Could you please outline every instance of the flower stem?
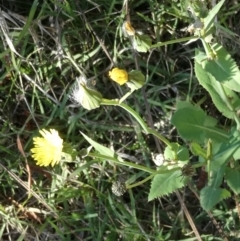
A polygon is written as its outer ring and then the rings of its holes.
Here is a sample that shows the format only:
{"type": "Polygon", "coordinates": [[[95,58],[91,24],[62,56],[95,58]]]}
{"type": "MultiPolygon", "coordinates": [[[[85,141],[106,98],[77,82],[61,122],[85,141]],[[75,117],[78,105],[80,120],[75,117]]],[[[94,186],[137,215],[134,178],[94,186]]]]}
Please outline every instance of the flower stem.
{"type": "Polygon", "coordinates": [[[129,162],[124,160],[125,161],[121,161],[114,157],[109,156],[96,153],[89,153],[88,156],[93,158],[97,158],[101,160],[109,160],[109,161],[117,164],[126,166],[140,170],[150,173],[154,173],[156,172],[155,170],[144,166],[129,162]]]}
{"type": "Polygon", "coordinates": [[[147,134],[151,134],[155,136],[159,139],[166,144],[166,145],[171,147],[171,143],[163,136],[159,133],[153,129],[148,127],[146,123],[144,121],[139,115],[139,114],[130,107],[127,105],[123,103],[120,103],[119,100],[114,100],[102,99],[101,105],[109,105],[118,106],[124,109],[125,110],[135,118],[138,122],[145,132],[147,134]]]}

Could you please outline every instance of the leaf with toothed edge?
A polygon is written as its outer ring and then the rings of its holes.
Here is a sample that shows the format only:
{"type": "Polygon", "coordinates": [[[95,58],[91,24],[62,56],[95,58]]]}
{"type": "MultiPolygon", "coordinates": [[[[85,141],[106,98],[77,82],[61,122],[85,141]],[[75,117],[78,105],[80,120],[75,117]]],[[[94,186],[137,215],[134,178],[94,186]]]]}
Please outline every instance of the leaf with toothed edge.
{"type": "Polygon", "coordinates": [[[160,197],[164,195],[167,195],[183,187],[186,183],[187,177],[182,177],[182,175],[181,170],[169,170],[169,172],[168,173],[158,174],[153,178],[151,185],[151,187],[148,198],[148,201],[150,201],[158,197],[160,197]]]}

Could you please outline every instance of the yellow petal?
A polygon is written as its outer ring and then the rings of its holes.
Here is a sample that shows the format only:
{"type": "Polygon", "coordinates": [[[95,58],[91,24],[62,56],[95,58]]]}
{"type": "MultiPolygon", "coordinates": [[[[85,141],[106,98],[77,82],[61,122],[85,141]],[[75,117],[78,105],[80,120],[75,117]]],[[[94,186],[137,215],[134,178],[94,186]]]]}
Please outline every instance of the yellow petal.
{"type": "Polygon", "coordinates": [[[37,163],[37,165],[44,166],[49,166],[49,165],[53,166],[58,163],[60,162],[62,154],[63,142],[63,141],[59,136],[58,132],[54,129],[50,129],[50,131],[43,129],[44,130],[40,130],[40,134],[44,137],[37,137],[33,138],[34,147],[31,149],[32,157],[37,163]]]}
{"type": "Polygon", "coordinates": [[[116,82],[120,85],[121,85],[125,84],[128,80],[128,74],[124,69],[114,68],[110,71],[109,72],[109,76],[112,80],[116,82]]]}

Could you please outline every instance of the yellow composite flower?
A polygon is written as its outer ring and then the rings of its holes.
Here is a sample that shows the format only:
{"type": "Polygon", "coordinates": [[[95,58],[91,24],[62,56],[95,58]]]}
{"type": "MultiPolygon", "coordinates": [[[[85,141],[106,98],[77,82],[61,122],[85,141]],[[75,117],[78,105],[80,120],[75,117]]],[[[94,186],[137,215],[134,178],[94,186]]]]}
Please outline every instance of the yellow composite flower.
{"type": "Polygon", "coordinates": [[[61,159],[63,146],[63,141],[56,130],[52,129],[51,128],[50,131],[43,129],[39,131],[40,133],[43,137],[37,137],[33,138],[34,148],[31,149],[31,151],[33,159],[37,161],[37,165],[42,166],[50,166],[48,165],[54,166],[54,165],[59,163],[61,159]]]}
{"type": "Polygon", "coordinates": [[[116,82],[120,85],[121,85],[125,84],[128,80],[128,74],[124,69],[114,68],[110,71],[109,72],[109,76],[112,80],[116,82]]]}

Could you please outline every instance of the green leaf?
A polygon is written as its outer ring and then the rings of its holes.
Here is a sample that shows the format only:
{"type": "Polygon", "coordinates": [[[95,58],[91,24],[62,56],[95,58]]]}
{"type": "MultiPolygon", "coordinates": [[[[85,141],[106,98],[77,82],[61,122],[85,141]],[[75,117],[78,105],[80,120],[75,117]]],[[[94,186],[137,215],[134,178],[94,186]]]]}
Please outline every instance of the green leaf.
{"type": "Polygon", "coordinates": [[[86,87],[86,91],[81,104],[85,109],[90,110],[100,107],[100,105],[102,97],[101,93],[95,90],[87,89],[86,87]]]}
{"type": "Polygon", "coordinates": [[[204,19],[204,28],[206,32],[208,31],[212,24],[215,18],[215,17],[219,11],[225,1],[226,0],[222,0],[217,4],[215,5],[213,9],[210,10],[207,17],[205,18],[204,19]]]}
{"type": "Polygon", "coordinates": [[[124,162],[124,160],[120,157],[112,150],[111,149],[104,146],[94,141],[86,135],[84,133],[80,132],[89,143],[101,154],[104,155],[111,157],[117,158],[119,161],[124,162]]]}
{"type": "Polygon", "coordinates": [[[185,108],[189,107],[187,108],[195,108],[190,102],[186,101],[177,100],[176,104],[176,108],[177,110],[185,108]]]}
{"type": "Polygon", "coordinates": [[[149,201],[153,200],[154,198],[161,197],[161,196],[169,194],[182,187],[185,185],[184,182],[187,179],[182,177],[181,176],[181,171],[179,170],[169,170],[169,172],[167,173],[162,174],[158,174],[153,178],[150,191],[149,193],[148,200],[149,201]]]}
{"type": "Polygon", "coordinates": [[[225,199],[231,196],[230,191],[229,193],[226,189],[216,188],[215,188],[211,186],[206,186],[208,187],[204,187],[200,192],[200,202],[203,209],[207,211],[211,210],[215,205],[224,199],[225,199]]]}
{"type": "Polygon", "coordinates": [[[238,149],[240,145],[240,141],[236,139],[226,143],[222,143],[218,145],[217,144],[213,145],[213,155],[212,160],[210,163],[210,170],[213,171],[217,171],[221,166],[225,164],[232,158],[234,154],[238,149]]]}
{"type": "Polygon", "coordinates": [[[218,188],[222,183],[224,174],[225,174],[226,165],[223,165],[219,167],[216,171],[212,171],[210,176],[211,176],[208,182],[208,185],[214,187],[214,188],[218,188]]]}
{"type": "Polygon", "coordinates": [[[194,142],[192,142],[190,146],[190,149],[193,154],[194,155],[203,157],[206,161],[207,159],[207,154],[206,150],[202,149],[200,145],[198,143],[194,142]]]}
{"type": "Polygon", "coordinates": [[[226,117],[232,119],[234,118],[234,113],[226,104],[226,102],[231,102],[232,106],[237,108],[240,103],[240,99],[238,98],[237,94],[225,86],[221,85],[212,75],[206,72],[199,63],[195,62],[195,73],[198,79],[200,84],[207,90],[211,97],[213,102],[219,111],[226,117]],[[228,98],[228,100],[225,99],[228,98]]]}
{"type": "MultiPolygon", "coordinates": [[[[233,137],[237,139],[238,140],[240,140],[240,131],[238,130],[234,127],[235,128],[232,128],[231,132],[233,137]]],[[[234,160],[236,160],[240,159],[240,148],[239,148],[234,152],[233,156],[234,160]]]]}
{"type": "Polygon", "coordinates": [[[205,138],[210,138],[213,140],[220,141],[220,142],[228,140],[229,136],[227,133],[219,129],[214,127],[206,121],[206,119],[207,115],[200,108],[194,107],[186,107],[188,108],[183,108],[176,111],[172,117],[171,122],[177,129],[182,138],[188,140],[197,142],[202,143],[204,142],[205,138]]]}
{"type": "Polygon", "coordinates": [[[136,70],[134,70],[128,73],[129,81],[127,82],[126,83],[129,88],[133,91],[134,90],[136,90],[140,88],[144,85],[145,81],[145,76],[141,73],[143,72],[136,70]]]}
{"type": "Polygon", "coordinates": [[[182,146],[177,143],[171,143],[171,146],[167,146],[165,149],[164,154],[164,158],[167,160],[176,160],[185,161],[189,160],[189,153],[187,148],[182,146]]]}
{"type": "Polygon", "coordinates": [[[142,34],[142,35],[140,34],[136,34],[133,38],[133,48],[139,52],[147,52],[150,48],[152,43],[151,38],[147,35],[142,34]]]}
{"type": "Polygon", "coordinates": [[[211,60],[208,59],[206,54],[199,50],[196,51],[196,56],[195,58],[197,62],[201,65],[204,70],[212,75],[216,80],[220,82],[226,87],[230,89],[235,91],[240,92],[240,86],[239,82],[240,76],[240,71],[236,63],[231,56],[220,44],[216,43],[211,46],[211,47],[213,51],[216,55],[217,56],[215,59],[211,60]]]}
{"type": "Polygon", "coordinates": [[[225,179],[230,188],[231,188],[236,195],[240,193],[240,184],[239,186],[240,180],[240,171],[237,169],[227,168],[225,179]]]}

